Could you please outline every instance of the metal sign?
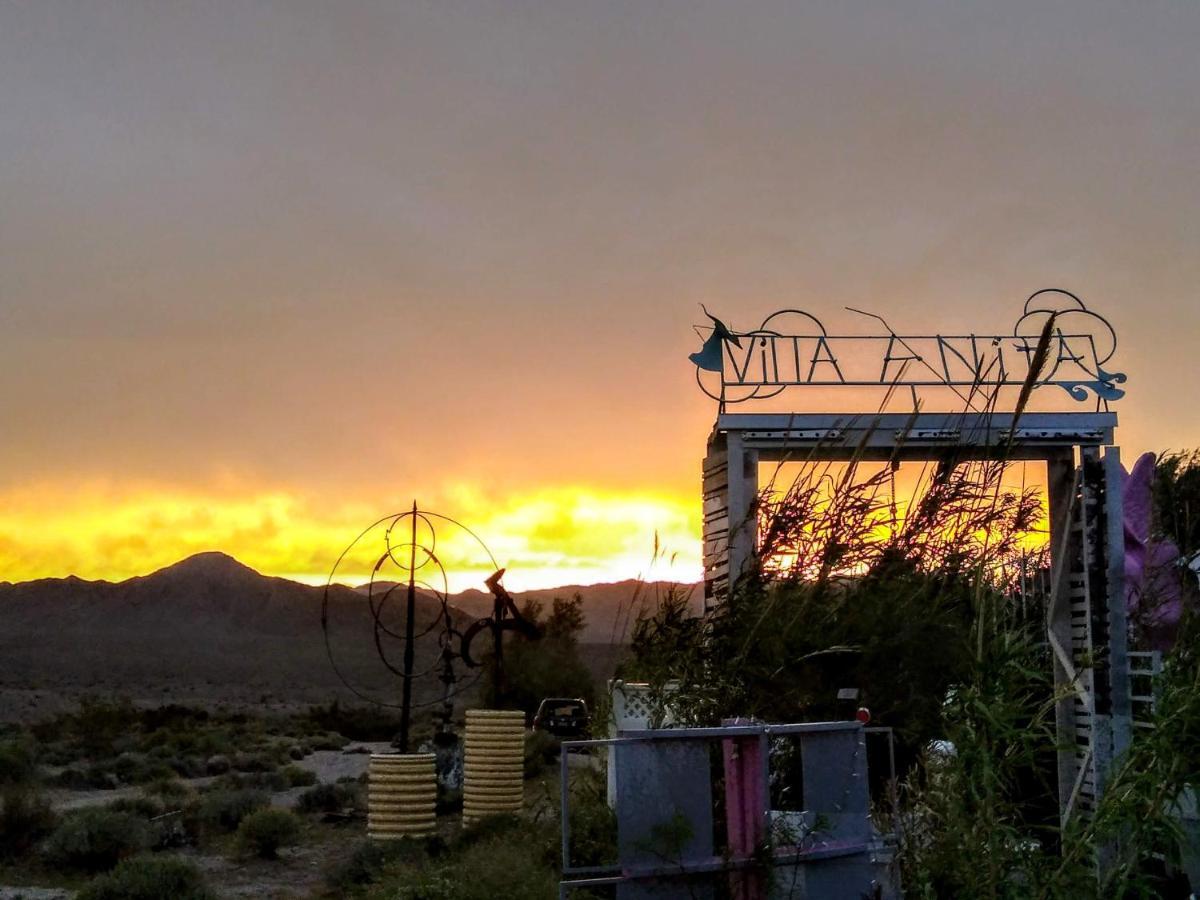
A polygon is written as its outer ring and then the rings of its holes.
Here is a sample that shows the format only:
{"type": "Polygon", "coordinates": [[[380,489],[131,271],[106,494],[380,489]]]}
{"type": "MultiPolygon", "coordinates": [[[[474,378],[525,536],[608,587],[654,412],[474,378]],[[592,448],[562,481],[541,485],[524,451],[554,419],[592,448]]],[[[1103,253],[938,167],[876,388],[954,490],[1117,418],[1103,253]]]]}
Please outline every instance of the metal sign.
{"type": "Polygon", "coordinates": [[[1045,325],[1051,321],[1049,352],[1036,386],[1057,385],[1079,402],[1092,395],[1104,402],[1120,399],[1125,392],[1116,386],[1126,381],[1125,374],[1104,369],[1116,351],[1116,333],[1108,321],[1090,309],[1075,295],[1059,289],[1043,289],[1030,296],[1010,334],[899,334],[880,316],[849,308],[882,324],[882,334],[830,334],[818,318],[802,310],[788,309],[771,314],[755,330],[738,332],[707,312],[713,327],[701,349],[688,358],[697,366],[697,381],[704,393],[723,404],[769,399],[792,387],[876,387],[949,388],[965,400],[962,389],[1021,387],[1026,381],[1045,325]]]}

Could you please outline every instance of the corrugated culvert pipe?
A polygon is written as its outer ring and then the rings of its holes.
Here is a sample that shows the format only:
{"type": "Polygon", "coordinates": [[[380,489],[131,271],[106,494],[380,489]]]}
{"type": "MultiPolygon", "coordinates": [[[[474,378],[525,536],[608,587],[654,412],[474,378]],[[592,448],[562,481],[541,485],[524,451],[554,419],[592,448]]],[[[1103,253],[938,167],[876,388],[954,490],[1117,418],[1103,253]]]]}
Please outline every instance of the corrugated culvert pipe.
{"type": "Polygon", "coordinates": [[[435,827],[437,786],[434,753],[417,754],[372,754],[369,760],[368,777],[368,836],[373,839],[384,840],[424,836],[432,833],[435,827]]]}
{"type": "Polygon", "coordinates": [[[474,709],[467,711],[464,757],[463,817],[467,825],[491,815],[521,811],[523,804],[524,748],[525,733],[524,713],[520,711],[474,709]]]}

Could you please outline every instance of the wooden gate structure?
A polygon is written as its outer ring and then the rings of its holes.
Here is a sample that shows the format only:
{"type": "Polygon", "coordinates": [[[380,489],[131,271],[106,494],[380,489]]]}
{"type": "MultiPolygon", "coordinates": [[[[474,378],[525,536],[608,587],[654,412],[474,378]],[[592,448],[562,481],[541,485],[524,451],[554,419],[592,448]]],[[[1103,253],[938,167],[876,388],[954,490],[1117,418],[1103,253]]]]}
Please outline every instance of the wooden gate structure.
{"type": "Polygon", "coordinates": [[[1045,622],[1057,693],[1058,787],[1062,822],[1090,814],[1102,793],[1113,761],[1128,747],[1132,726],[1124,571],[1121,456],[1113,438],[1118,419],[1107,405],[1124,394],[1114,386],[1126,377],[1103,370],[1117,344],[1110,325],[1068,293],[1050,290],[1032,295],[1012,335],[902,336],[888,328],[883,335],[831,336],[814,316],[793,309],[772,315],[755,331],[735,332],[718,319],[701,352],[692,355],[701,388],[720,403],[703,462],[704,605],[708,611],[725,601],[741,576],[757,564],[759,464],[806,460],[842,462],[857,460],[933,462],[995,459],[1002,450],[1005,460],[1044,463],[1047,477],[1052,569],[1045,622]],[[729,411],[735,403],[754,407],[792,387],[897,387],[949,390],[966,400],[965,411],[949,413],[842,413],[729,411]],[[1036,346],[1050,337],[1047,367],[1035,373],[1037,388],[1061,387],[1077,402],[1095,395],[1097,411],[1001,412],[990,402],[985,411],[971,408],[981,386],[997,391],[1023,387],[1036,346]],[[869,369],[856,370],[850,348],[862,349],[866,341],[881,341],[882,352],[867,353],[869,369]],[[1082,319],[1094,326],[1086,332],[1065,329],[1062,324],[1082,319]],[[801,317],[802,331],[784,330],[783,316],[801,317]],[[1070,300],[1060,309],[1047,304],[1047,295],[1070,300]]]}

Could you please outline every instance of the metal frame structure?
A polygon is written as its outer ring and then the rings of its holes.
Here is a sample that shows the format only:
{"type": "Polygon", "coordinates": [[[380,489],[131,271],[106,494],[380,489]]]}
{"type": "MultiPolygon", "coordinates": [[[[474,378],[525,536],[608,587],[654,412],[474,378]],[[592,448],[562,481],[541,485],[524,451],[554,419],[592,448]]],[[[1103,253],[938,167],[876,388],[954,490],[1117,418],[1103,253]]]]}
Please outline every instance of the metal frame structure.
{"type": "Polygon", "coordinates": [[[1113,327],[1070,292],[1050,288],[1030,295],[1009,335],[900,335],[881,316],[850,310],[880,323],[882,334],[831,335],[817,317],[801,310],[783,310],[768,316],[756,330],[737,332],[709,313],[713,326],[700,351],[691,355],[700,389],[720,404],[703,463],[703,548],[705,609],[711,611],[728,597],[739,577],[755,566],[758,534],[759,463],[789,461],[916,461],[950,465],[988,459],[1044,462],[1047,471],[1052,567],[1045,625],[1054,665],[1060,811],[1063,822],[1093,810],[1113,761],[1128,747],[1132,729],[1130,667],[1125,603],[1122,474],[1114,433],[1118,421],[1107,405],[1124,395],[1125,374],[1106,370],[1118,343],[1113,327]],[[787,390],[910,389],[917,409],[918,392],[937,391],[961,404],[962,413],[805,413],[760,411],[787,390]],[[1041,387],[1059,387],[1076,403],[1095,396],[1095,412],[1023,412],[1030,392],[1041,387]],[[999,411],[999,393],[1020,386],[1021,395],[1010,413],[999,411]]]}
{"type": "Polygon", "coordinates": [[[1056,707],[1060,809],[1064,822],[1078,812],[1089,812],[1102,791],[1109,765],[1129,744],[1131,721],[1124,587],[1124,547],[1119,449],[1113,445],[1116,414],[1102,413],[956,413],[851,415],[811,414],[720,413],[703,462],[705,607],[711,610],[727,597],[733,583],[754,564],[757,538],[758,467],[764,462],[855,459],[964,462],[1000,457],[1014,461],[1037,461],[1046,463],[1051,520],[1052,588],[1046,622],[1048,639],[1053,652],[1055,684],[1063,698],[1056,707]]]}

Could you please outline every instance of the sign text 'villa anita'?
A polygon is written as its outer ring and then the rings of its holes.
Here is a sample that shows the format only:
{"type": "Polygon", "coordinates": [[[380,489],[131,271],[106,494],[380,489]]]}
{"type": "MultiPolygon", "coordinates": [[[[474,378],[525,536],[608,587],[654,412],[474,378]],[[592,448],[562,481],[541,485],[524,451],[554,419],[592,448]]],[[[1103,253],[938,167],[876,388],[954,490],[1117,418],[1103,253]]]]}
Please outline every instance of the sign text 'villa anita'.
{"type": "Polygon", "coordinates": [[[1116,350],[1116,334],[1106,320],[1088,309],[1070,294],[1073,304],[1059,308],[1043,304],[1046,296],[1062,292],[1045,291],[1032,295],[1011,334],[897,334],[878,316],[870,316],[884,326],[883,334],[831,335],[817,318],[801,310],[785,310],[769,315],[757,329],[738,333],[710,314],[714,326],[700,351],[691,355],[703,391],[724,402],[765,398],[789,387],[863,387],[896,385],[918,387],[1005,387],[1025,384],[1046,323],[1053,316],[1046,357],[1036,384],[1060,386],[1076,400],[1087,400],[1089,392],[1104,401],[1120,399],[1124,392],[1115,385],[1126,381],[1124,374],[1103,369],[1116,350]],[[703,372],[720,373],[719,390],[714,376],[700,377],[703,372]]]}

